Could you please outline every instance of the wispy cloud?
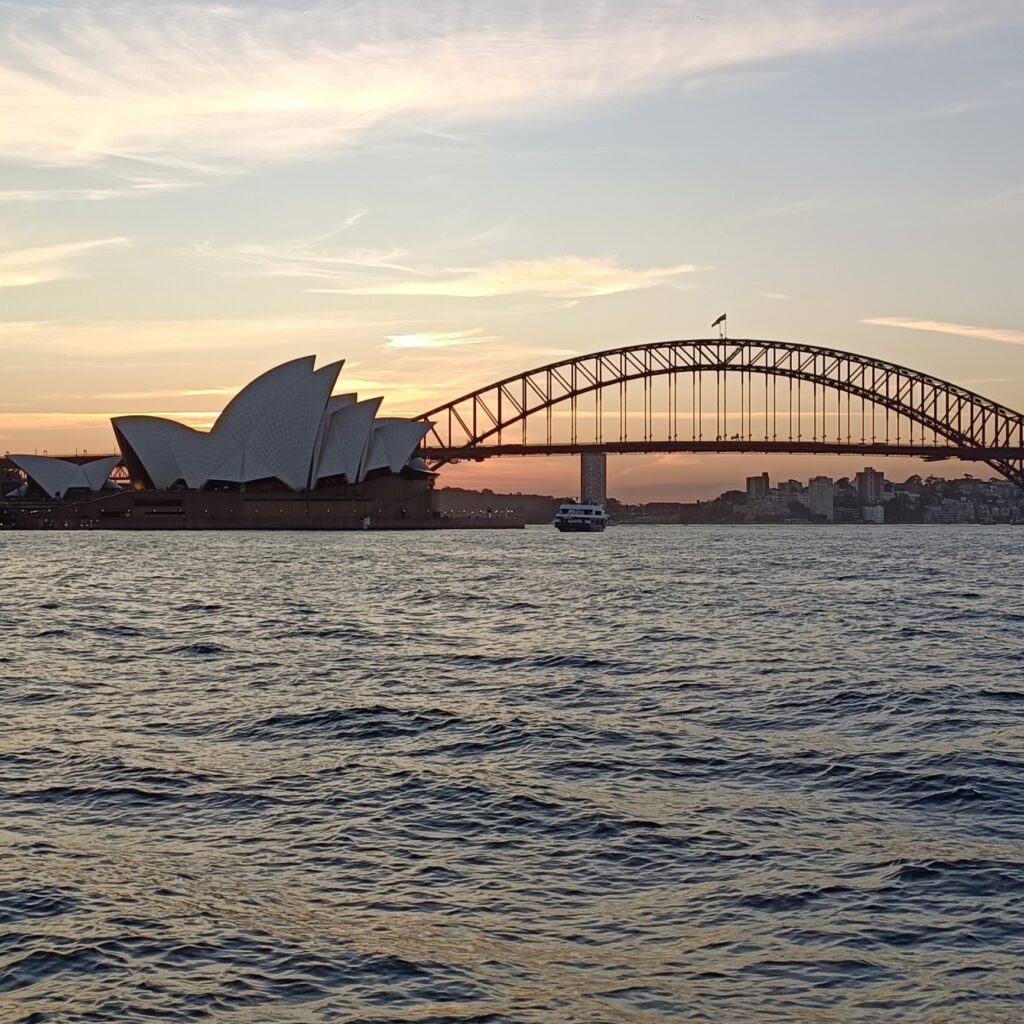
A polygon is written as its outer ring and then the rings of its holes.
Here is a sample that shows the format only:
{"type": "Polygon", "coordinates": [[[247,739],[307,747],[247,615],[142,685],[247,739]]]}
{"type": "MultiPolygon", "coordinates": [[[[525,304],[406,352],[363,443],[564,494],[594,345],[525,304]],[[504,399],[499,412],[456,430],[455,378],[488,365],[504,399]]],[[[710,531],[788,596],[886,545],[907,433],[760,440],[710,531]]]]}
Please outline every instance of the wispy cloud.
{"type": "Polygon", "coordinates": [[[307,280],[309,293],[372,296],[423,296],[477,298],[533,294],[566,299],[578,299],[667,285],[682,287],[682,277],[705,268],[689,263],[655,268],[629,268],[608,257],[563,256],[526,260],[500,260],[473,267],[442,268],[422,264],[408,249],[354,249],[336,252],[323,244],[339,232],[335,231],[318,239],[281,245],[238,245],[222,248],[206,243],[194,250],[223,272],[307,280]]]}
{"type": "Polygon", "coordinates": [[[22,287],[77,276],[78,270],[74,263],[82,254],[101,248],[128,244],[128,239],[121,236],[101,239],[28,247],[0,252],[0,288],[22,287]]]}
{"type": "Polygon", "coordinates": [[[762,69],[753,70],[729,69],[717,71],[701,77],[692,78],[686,81],[683,87],[686,94],[695,95],[709,93],[731,93],[760,87],[791,76],[797,72],[798,68],[780,68],[762,69]]]}
{"type": "Polygon", "coordinates": [[[763,298],[772,301],[788,301],[792,298],[789,294],[777,292],[762,292],[758,294],[763,298]]]}
{"type": "Polygon", "coordinates": [[[175,161],[185,151],[196,161],[220,163],[301,155],[355,142],[372,129],[410,124],[429,132],[496,116],[535,116],[565,107],[786,58],[866,45],[927,41],[1022,17],[1016,0],[915,0],[897,5],[879,0],[846,5],[823,0],[723,0],[712,7],[703,0],[604,0],[564,0],[556,4],[395,0],[324,0],[293,5],[282,1],[111,5],[103,0],[0,0],[0,152],[19,160],[78,163],[116,155],[175,161]]]}
{"type": "Polygon", "coordinates": [[[1024,213],[1024,183],[1020,183],[966,204],[965,209],[974,213],[987,214],[993,214],[1001,217],[1012,214],[1024,213]]]}
{"type": "Polygon", "coordinates": [[[215,352],[246,360],[242,365],[263,365],[269,349],[286,354],[310,352],[335,353],[343,338],[346,345],[369,336],[380,338],[382,332],[422,326],[422,319],[415,321],[398,318],[364,318],[335,314],[247,318],[217,318],[181,320],[0,321],[0,351],[5,351],[5,368],[32,366],[59,356],[77,365],[130,367],[150,371],[154,365],[196,366],[208,361],[215,352]]]}
{"type": "Polygon", "coordinates": [[[989,340],[1013,344],[1024,344],[1024,331],[1011,329],[974,326],[947,322],[899,317],[864,318],[860,323],[911,330],[932,332],[985,340],[989,340]]]}
{"type": "MultiPolygon", "coordinates": [[[[94,454],[113,454],[118,451],[110,425],[111,417],[123,414],[123,410],[92,411],[10,412],[0,410],[0,443],[4,449],[14,452],[59,455],[90,451],[94,454]]],[[[155,410],[150,414],[179,420],[196,429],[207,430],[216,419],[218,412],[172,411],[155,410]]]]}
{"type": "Polygon", "coordinates": [[[988,92],[955,99],[918,112],[915,116],[923,118],[933,118],[954,117],[1010,107],[1024,103],[1024,93],[1021,89],[1021,81],[1010,79],[991,87],[988,92]]]}
{"type": "Polygon", "coordinates": [[[197,246],[193,251],[224,273],[235,274],[240,273],[272,277],[345,282],[366,271],[393,271],[409,274],[419,273],[407,263],[408,251],[401,249],[351,249],[341,252],[325,249],[326,243],[359,219],[350,216],[343,226],[315,239],[277,245],[241,244],[221,248],[208,241],[197,246]]]}
{"type": "Polygon", "coordinates": [[[109,392],[86,396],[62,396],[66,397],[87,397],[104,400],[132,400],[130,401],[173,398],[212,397],[230,397],[237,393],[243,384],[232,386],[191,389],[163,389],[140,391],[118,392],[109,392]]]}
{"type": "Polygon", "coordinates": [[[428,332],[387,336],[386,347],[397,349],[438,349],[495,342],[497,338],[483,334],[482,329],[477,329],[454,332],[428,332]]]}
{"type": "Polygon", "coordinates": [[[95,202],[124,198],[134,198],[161,193],[175,192],[209,183],[198,174],[178,172],[170,175],[157,169],[152,173],[112,173],[108,170],[104,177],[112,183],[92,186],[56,187],[29,187],[0,189],[0,204],[35,204],[51,202],[95,202]]]}
{"type": "Polygon", "coordinates": [[[389,413],[413,416],[467,391],[520,369],[569,354],[568,350],[535,345],[519,338],[506,342],[482,329],[456,330],[418,315],[415,320],[370,320],[327,314],[233,319],[162,321],[0,321],[0,344],[9,392],[0,406],[0,449],[71,451],[84,446],[97,452],[115,450],[109,417],[141,412],[177,419],[205,430],[228,399],[254,375],[285,359],[314,352],[323,359],[347,357],[338,389],[384,396],[389,413]],[[394,352],[381,340],[382,336],[407,343],[394,352]],[[427,339],[425,347],[407,347],[412,338],[427,339]],[[63,378],[54,378],[53,368],[58,362],[65,370],[63,378]],[[460,344],[457,360],[445,348],[460,344]]]}
{"type": "Polygon", "coordinates": [[[54,201],[100,201],[116,197],[124,194],[121,190],[106,188],[55,188],[49,189],[26,188],[22,189],[0,189],[0,204],[30,204],[54,201]]]}
{"type": "Polygon", "coordinates": [[[681,277],[701,268],[691,264],[637,269],[625,267],[610,259],[569,256],[542,260],[501,260],[476,268],[460,269],[441,276],[419,277],[413,280],[359,284],[340,289],[309,289],[316,292],[336,291],[352,295],[426,296],[468,298],[481,298],[528,294],[572,298],[584,298],[645,289],[660,285],[678,285],[681,277]]]}
{"type": "Polygon", "coordinates": [[[1019,105],[1024,101],[1023,97],[1010,95],[992,97],[976,97],[957,100],[918,112],[915,116],[926,119],[931,118],[944,118],[962,116],[993,110],[997,110],[1019,105]]]}
{"type": "Polygon", "coordinates": [[[833,205],[835,200],[830,197],[815,196],[792,200],[780,200],[752,213],[752,217],[783,217],[815,212],[833,205]]]}

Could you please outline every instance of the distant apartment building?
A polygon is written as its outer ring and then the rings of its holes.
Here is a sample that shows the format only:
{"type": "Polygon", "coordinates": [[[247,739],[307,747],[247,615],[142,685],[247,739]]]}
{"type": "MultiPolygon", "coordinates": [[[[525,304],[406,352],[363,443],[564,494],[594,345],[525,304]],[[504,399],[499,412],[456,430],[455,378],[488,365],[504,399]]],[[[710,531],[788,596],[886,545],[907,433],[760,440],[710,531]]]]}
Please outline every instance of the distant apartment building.
{"type": "Polygon", "coordinates": [[[835,488],[832,478],[824,476],[819,476],[810,480],[807,492],[807,505],[812,515],[823,517],[830,522],[834,521],[834,496],[835,488]]]}
{"type": "Polygon", "coordinates": [[[939,505],[931,505],[925,508],[924,522],[934,524],[951,524],[976,522],[977,516],[975,502],[967,500],[943,499],[939,505]]]}
{"type": "Polygon", "coordinates": [[[745,520],[751,522],[776,521],[784,518],[790,513],[790,500],[783,495],[770,492],[768,496],[747,502],[745,512],[745,520]]]}
{"type": "Polygon", "coordinates": [[[884,474],[869,467],[856,474],[855,483],[859,503],[864,506],[873,506],[880,505],[883,499],[884,479],[884,474]]]}
{"type": "Polygon", "coordinates": [[[755,501],[767,498],[770,492],[770,487],[769,474],[766,472],[758,476],[746,478],[746,493],[748,501],[755,501]]]}
{"type": "Polygon", "coordinates": [[[834,512],[833,521],[840,524],[857,523],[862,522],[861,511],[859,508],[851,507],[835,507],[834,512]]]}
{"type": "Polygon", "coordinates": [[[885,511],[883,505],[866,505],[862,510],[862,522],[879,525],[884,524],[885,520],[885,511]]]}

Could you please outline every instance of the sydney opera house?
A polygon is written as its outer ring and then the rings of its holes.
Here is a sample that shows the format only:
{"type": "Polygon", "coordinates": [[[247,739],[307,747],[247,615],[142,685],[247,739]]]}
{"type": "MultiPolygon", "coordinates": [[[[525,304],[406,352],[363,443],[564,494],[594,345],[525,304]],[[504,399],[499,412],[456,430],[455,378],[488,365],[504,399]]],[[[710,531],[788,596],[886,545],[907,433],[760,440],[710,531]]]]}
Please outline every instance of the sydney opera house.
{"type": "Polygon", "coordinates": [[[123,529],[289,529],[428,528],[440,525],[433,501],[433,472],[414,453],[430,425],[427,421],[378,416],[382,398],[360,400],[356,394],[334,394],[342,362],[315,368],[315,356],[288,361],[256,378],[230,401],[207,433],[168,419],[143,415],[114,417],[111,424],[122,455],[90,460],[8,455],[18,475],[7,480],[7,496],[18,498],[15,525],[49,527],[78,526],[123,529]]]}

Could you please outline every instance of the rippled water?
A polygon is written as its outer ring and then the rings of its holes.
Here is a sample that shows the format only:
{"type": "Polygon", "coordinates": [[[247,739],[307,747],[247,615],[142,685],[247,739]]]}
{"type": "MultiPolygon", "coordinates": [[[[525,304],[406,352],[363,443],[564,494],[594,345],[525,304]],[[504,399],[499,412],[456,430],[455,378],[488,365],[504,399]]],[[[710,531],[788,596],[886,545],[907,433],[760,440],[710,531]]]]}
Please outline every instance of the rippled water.
{"type": "Polygon", "coordinates": [[[413,534],[0,534],[3,706],[0,733],[0,1018],[4,1021],[486,1022],[1017,1021],[1024,1019],[1024,532],[1010,528],[617,528],[597,536],[562,535],[543,527],[524,532],[413,534]]]}

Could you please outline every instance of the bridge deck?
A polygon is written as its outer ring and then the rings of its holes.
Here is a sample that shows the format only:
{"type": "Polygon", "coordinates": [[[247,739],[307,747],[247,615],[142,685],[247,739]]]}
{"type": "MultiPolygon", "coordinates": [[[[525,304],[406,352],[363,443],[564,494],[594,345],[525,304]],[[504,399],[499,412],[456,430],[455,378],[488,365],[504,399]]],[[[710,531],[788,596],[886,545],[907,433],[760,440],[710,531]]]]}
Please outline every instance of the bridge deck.
{"type": "Polygon", "coordinates": [[[877,443],[849,443],[789,440],[774,441],[742,440],[687,440],[568,443],[486,444],[457,447],[422,446],[416,454],[429,461],[481,460],[495,456],[576,455],[587,453],[627,454],[678,452],[683,453],[702,453],[825,454],[875,456],[903,456],[920,458],[930,461],[953,459],[984,462],[1002,459],[1015,460],[1024,458],[1024,448],[1014,447],[986,448],[937,445],[877,443]]]}

